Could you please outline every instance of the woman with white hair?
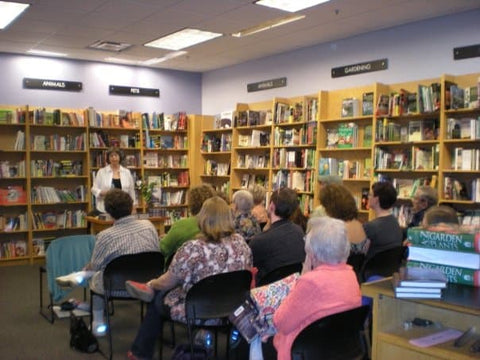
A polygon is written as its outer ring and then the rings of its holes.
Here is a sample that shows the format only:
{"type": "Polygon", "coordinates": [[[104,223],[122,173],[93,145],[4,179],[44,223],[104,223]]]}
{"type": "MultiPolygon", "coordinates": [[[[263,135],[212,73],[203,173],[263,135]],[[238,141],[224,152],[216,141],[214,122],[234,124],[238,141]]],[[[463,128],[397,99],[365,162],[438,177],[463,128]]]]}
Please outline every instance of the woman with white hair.
{"type": "Polygon", "coordinates": [[[232,206],[234,213],[234,218],[235,230],[238,234],[242,235],[247,243],[255,235],[261,232],[261,228],[258,222],[251,212],[254,205],[253,197],[250,191],[246,190],[238,190],[233,194],[231,206],[232,206]]]}
{"type": "Polygon", "coordinates": [[[296,336],[306,327],[313,322],[328,315],[345,311],[361,305],[361,294],[358,282],[352,267],[346,264],[350,249],[350,244],[347,238],[347,232],[343,221],[326,216],[309,219],[309,231],[306,236],[305,247],[306,257],[303,268],[302,274],[290,292],[275,312],[273,320],[277,331],[273,341],[278,354],[278,360],[290,360],[291,347],[296,336]]]}

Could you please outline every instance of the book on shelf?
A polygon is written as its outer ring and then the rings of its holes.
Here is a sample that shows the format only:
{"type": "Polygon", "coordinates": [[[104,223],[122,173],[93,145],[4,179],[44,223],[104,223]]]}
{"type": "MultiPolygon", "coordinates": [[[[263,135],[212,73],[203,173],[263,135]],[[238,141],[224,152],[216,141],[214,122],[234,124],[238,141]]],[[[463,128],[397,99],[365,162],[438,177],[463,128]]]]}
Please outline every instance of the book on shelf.
{"type": "Polygon", "coordinates": [[[412,227],[407,230],[407,239],[413,246],[454,251],[471,252],[480,253],[480,233],[476,232],[476,233],[453,232],[439,231],[432,231],[425,229],[422,227],[412,227]]]}
{"type": "Polygon", "coordinates": [[[423,120],[411,120],[408,125],[408,141],[412,142],[413,141],[420,141],[422,140],[423,132],[423,120]]]}
{"type": "MultiPolygon", "coordinates": [[[[447,287],[447,278],[441,271],[434,269],[429,269],[413,267],[401,267],[398,272],[395,272],[392,277],[392,281],[394,288],[431,288],[440,289],[447,287]]],[[[401,289],[400,292],[413,292],[414,290],[409,291],[404,289],[401,289]]]]}
{"type": "Polygon", "coordinates": [[[344,117],[351,117],[358,116],[359,114],[359,100],[355,98],[347,98],[342,100],[341,116],[344,117]]]}
{"type": "Polygon", "coordinates": [[[407,261],[406,266],[408,267],[412,267],[430,269],[434,269],[442,272],[446,276],[448,283],[456,283],[476,287],[480,287],[480,270],[470,269],[458,266],[451,266],[442,264],[422,262],[420,261],[407,261]]]}
{"type": "Polygon", "coordinates": [[[450,108],[453,109],[461,109],[464,107],[465,101],[464,94],[464,90],[463,88],[453,84],[450,87],[450,108]]]}
{"type": "Polygon", "coordinates": [[[363,147],[371,147],[372,143],[372,125],[366,125],[363,130],[363,147]]]}
{"type": "Polygon", "coordinates": [[[440,292],[399,292],[395,289],[395,297],[398,298],[422,299],[441,299],[442,297],[442,293],[440,292]]]}
{"type": "Polygon", "coordinates": [[[457,266],[472,269],[480,269],[480,254],[476,253],[463,252],[457,251],[441,250],[429,248],[425,248],[416,246],[409,246],[409,251],[408,260],[411,260],[424,262],[442,264],[452,266],[457,266]]]}
{"type": "Polygon", "coordinates": [[[364,116],[373,115],[374,105],[374,93],[372,92],[367,92],[362,94],[362,115],[364,116]]]}
{"type": "Polygon", "coordinates": [[[376,110],[375,115],[378,116],[389,115],[389,99],[390,101],[389,95],[381,94],[380,94],[378,98],[376,110]]]}

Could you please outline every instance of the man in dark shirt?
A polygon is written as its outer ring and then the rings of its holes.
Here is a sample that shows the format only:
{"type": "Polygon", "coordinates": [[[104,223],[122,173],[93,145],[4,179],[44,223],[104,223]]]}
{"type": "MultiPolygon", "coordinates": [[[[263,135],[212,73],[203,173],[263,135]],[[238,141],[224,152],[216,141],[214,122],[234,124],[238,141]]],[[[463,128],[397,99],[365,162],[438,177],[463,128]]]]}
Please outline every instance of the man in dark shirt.
{"type": "Polygon", "coordinates": [[[280,188],[272,193],[269,204],[267,208],[271,225],[269,229],[262,233],[255,235],[251,240],[249,244],[252,250],[253,258],[253,265],[258,268],[257,281],[258,281],[269,272],[285,265],[304,262],[305,257],[304,244],[304,233],[301,227],[289,220],[292,214],[299,205],[298,197],[294,190],[287,188],[280,188]]]}

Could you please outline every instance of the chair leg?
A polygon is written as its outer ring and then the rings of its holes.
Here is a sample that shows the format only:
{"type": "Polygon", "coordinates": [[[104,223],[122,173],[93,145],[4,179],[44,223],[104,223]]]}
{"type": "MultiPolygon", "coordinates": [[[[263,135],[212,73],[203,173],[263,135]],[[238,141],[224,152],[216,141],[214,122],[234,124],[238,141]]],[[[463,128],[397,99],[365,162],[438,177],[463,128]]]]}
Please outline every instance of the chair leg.
{"type": "Polygon", "coordinates": [[[43,299],[43,277],[45,273],[46,275],[46,270],[44,267],[40,267],[39,270],[39,283],[40,289],[39,294],[40,292],[39,299],[39,311],[40,315],[46,319],[49,323],[53,324],[55,319],[55,314],[53,310],[53,299],[51,294],[49,291],[49,305],[47,306],[48,310],[48,314],[45,313],[43,307],[44,306],[43,299]]]}
{"type": "MultiPolygon", "coordinates": [[[[112,360],[113,354],[112,333],[111,327],[110,324],[110,317],[109,304],[111,304],[113,308],[113,300],[109,300],[106,294],[104,294],[104,302],[106,318],[107,328],[107,333],[109,345],[109,355],[108,360],[112,360]]],[[[112,314],[113,316],[113,312],[112,310],[112,314]]]]}

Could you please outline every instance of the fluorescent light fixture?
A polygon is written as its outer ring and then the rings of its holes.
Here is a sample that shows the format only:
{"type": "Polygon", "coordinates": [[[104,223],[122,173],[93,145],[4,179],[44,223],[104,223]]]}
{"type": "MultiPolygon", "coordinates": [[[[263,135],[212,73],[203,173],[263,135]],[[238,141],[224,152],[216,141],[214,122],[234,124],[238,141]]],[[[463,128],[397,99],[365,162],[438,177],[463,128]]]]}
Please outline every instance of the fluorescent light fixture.
{"type": "Polygon", "coordinates": [[[138,61],[136,61],[124,59],[112,57],[108,57],[104,59],[105,61],[117,63],[123,64],[127,64],[134,65],[138,64],[138,61]]]}
{"type": "Polygon", "coordinates": [[[67,54],[63,53],[54,52],[48,51],[38,50],[32,49],[27,51],[28,54],[39,55],[44,56],[63,57],[67,56],[67,54]]]}
{"type": "Polygon", "coordinates": [[[234,37],[243,37],[251,35],[260,32],[268,30],[283,25],[296,21],[300,20],[305,18],[305,15],[289,15],[289,16],[277,19],[272,20],[250,28],[245,29],[235,33],[230,34],[234,37]]]}
{"type": "Polygon", "coordinates": [[[158,58],[154,58],[141,62],[141,64],[146,65],[151,65],[159,63],[178,57],[188,53],[185,51],[175,51],[177,52],[172,52],[162,57],[158,58]]]}
{"type": "Polygon", "coordinates": [[[222,34],[205,31],[194,29],[187,28],[147,43],[143,46],[153,47],[177,51],[191,46],[200,43],[210,40],[217,37],[222,36],[222,34]]]}
{"type": "Polygon", "coordinates": [[[4,29],[20,15],[24,11],[31,5],[29,4],[23,4],[19,3],[11,2],[0,1],[0,29],[4,29]]]}
{"type": "Polygon", "coordinates": [[[269,7],[279,9],[284,11],[293,12],[299,11],[304,9],[318,5],[330,1],[328,0],[257,0],[255,4],[269,7]]]}

